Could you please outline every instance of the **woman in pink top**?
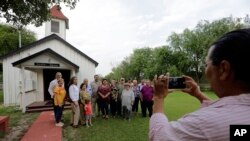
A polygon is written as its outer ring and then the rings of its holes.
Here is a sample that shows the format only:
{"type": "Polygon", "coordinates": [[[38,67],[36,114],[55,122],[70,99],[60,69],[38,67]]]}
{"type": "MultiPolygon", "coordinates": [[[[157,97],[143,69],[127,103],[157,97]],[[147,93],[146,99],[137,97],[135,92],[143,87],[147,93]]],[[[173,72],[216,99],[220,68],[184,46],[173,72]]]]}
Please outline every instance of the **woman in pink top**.
{"type": "Polygon", "coordinates": [[[102,81],[102,85],[98,88],[98,92],[99,96],[100,106],[102,113],[103,118],[104,118],[108,119],[109,111],[108,106],[110,101],[110,97],[111,89],[109,85],[108,84],[107,79],[103,79],[102,81]]]}

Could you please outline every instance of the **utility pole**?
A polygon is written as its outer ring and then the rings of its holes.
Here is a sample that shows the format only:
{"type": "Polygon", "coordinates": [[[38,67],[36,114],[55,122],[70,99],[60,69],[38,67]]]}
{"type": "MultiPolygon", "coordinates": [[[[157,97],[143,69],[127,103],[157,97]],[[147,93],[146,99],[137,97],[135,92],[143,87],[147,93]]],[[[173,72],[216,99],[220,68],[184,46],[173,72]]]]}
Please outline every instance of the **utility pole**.
{"type": "Polygon", "coordinates": [[[21,35],[22,25],[17,25],[18,32],[19,36],[19,48],[21,48],[22,44],[22,39],[21,35]]]}
{"type": "Polygon", "coordinates": [[[18,29],[19,37],[19,47],[20,49],[22,45],[21,42],[21,31],[22,30],[18,29]]]}

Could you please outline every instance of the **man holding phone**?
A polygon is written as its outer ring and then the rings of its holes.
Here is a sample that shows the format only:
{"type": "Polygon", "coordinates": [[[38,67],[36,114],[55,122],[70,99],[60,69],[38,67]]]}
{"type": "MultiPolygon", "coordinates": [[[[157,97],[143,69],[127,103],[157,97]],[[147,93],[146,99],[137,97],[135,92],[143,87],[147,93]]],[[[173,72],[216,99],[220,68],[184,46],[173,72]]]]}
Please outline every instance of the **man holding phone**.
{"type": "Polygon", "coordinates": [[[197,98],[202,104],[202,108],[175,121],[170,122],[164,114],[164,99],[168,94],[168,87],[169,75],[162,75],[155,79],[154,87],[155,87],[154,99],[153,114],[150,120],[150,129],[149,136],[150,140],[173,141],[228,141],[230,136],[230,125],[250,125],[250,68],[245,65],[249,64],[250,44],[250,29],[240,29],[242,30],[237,30],[227,33],[220,38],[210,47],[206,60],[206,67],[205,72],[208,80],[212,88],[219,99],[213,102],[213,101],[201,92],[196,82],[190,77],[184,75],[186,87],[183,91],[197,98]]]}

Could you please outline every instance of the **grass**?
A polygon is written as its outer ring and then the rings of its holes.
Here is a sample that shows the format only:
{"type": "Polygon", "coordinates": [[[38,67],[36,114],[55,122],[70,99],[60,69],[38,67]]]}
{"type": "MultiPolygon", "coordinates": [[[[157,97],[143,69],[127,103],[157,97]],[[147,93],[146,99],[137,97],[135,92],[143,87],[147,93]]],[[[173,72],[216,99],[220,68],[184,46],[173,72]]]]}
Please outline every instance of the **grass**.
{"type": "MultiPolygon", "coordinates": [[[[200,108],[200,102],[195,98],[185,93],[177,91],[171,94],[169,94],[165,100],[165,112],[168,117],[169,120],[175,120],[181,117],[186,114],[194,111],[200,108]]],[[[205,92],[207,96],[211,98],[212,99],[217,99],[217,96],[212,92],[205,92]]]]}
{"type": "MultiPolygon", "coordinates": [[[[131,122],[121,119],[117,118],[115,119],[111,118],[107,120],[104,120],[99,117],[94,119],[93,122],[94,126],[89,128],[82,126],[76,129],[75,129],[70,126],[69,127],[71,112],[69,109],[64,112],[64,121],[66,126],[63,129],[63,136],[64,140],[73,141],[98,141],[102,140],[115,141],[119,140],[120,141],[144,141],[148,139],[149,118],[142,118],[140,113],[136,116],[132,117],[131,122]]],[[[22,113],[18,107],[5,107],[0,104],[0,115],[5,115],[10,116],[10,123],[9,123],[11,131],[10,135],[5,135],[9,138],[5,137],[4,140],[20,140],[21,138],[28,129],[29,125],[30,126],[40,113],[22,113]],[[21,130],[17,133],[16,130],[21,130]],[[8,136],[13,136],[9,137],[8,136]]],[[[193,97],[181,92],[177,92],[170,93],[165,100],[165,113],[170,121],[175,120],[181,117],[186,114],[194,111],[198,109],[200,105],[199,101],[193,97]]],[[[213,92],[205,92],[209,97],[213,99],[217,99],[213,92]]],[[[4,102],[3,101],[3,94],[0,90],[0,103],[4,102]]],[[[2,139],[3,135],[0,135],[0,140],[2,139]]]]}
{"type": "MultiPolygon", "coordinates": [[[[89,141],[87,140],[95,141],[104,140],[115,141],[119,140],[120,141],[144,141],[148,139],[149,118],[142,118],[140,114],[133,117],[130,122],[122,119],[115,119],[111,118],[107,120],[104,120],[100,118],[96,118],[93,122],[94,126],[89,128],[82,126],[80,128],[74,129],[70,126],[66,126],[63,131],[64,139],[72,141],[89,141]]],[[[181,117],[186,114],[194,111],[198,109],[200,105],[199,101],[193,97],[181,92],[174,92],[167,97],[165,101],[165,112],[169,119],[170,120],[175,120],[181,117]]],[[[69,125],[69,121],[71,113],[70,111],[65,111],[64,116],[66,125],[69,125]]],[[[217,99],[213,92],[207,92],[206,94],[213,99],[217,99]]]]}
{"type": "MultiPolygon", "coordinates": [[[[134,117],[130,122],[122,119],[115,119],[111,118],[107,120],[101,119],[100,117],[96,118],[93,122],[94,126],[89,128],[82,126],[80,128],[74,129],[70,126],[64,128],[63,134],[65,139],[72,141],[89,141],[87,140],[96,141],[104,140],[113,141],[118,141],[116,140],[122,141],[135,140],[139,141],[143,141],[148,140],[147,134],[148,132],[148,124],[149,118],[142,118],[138,116],[139,117],[134,117]]],[[[70,116],[69,112],[65,115],[68,117],[70,116]]]]}
{"type": "Polygon", "coordinates": [[[4,136],[7,136],[7,139],[4,138],[4,140],[12,140],[17,141],[21,139],[21,138],[28,129],[28,128],[33,122],[37,117],[39,113],[22,113],[21,110],[17,107],[12,106],[6,107],[2,105],[0,105],[0,115],[3,116],[8,116],[10,117],[9,122],[9,135],[1,133],[0,137],[0,141],[4,136]],[[10,138],[12,139],[9,139],[10,138]]]}

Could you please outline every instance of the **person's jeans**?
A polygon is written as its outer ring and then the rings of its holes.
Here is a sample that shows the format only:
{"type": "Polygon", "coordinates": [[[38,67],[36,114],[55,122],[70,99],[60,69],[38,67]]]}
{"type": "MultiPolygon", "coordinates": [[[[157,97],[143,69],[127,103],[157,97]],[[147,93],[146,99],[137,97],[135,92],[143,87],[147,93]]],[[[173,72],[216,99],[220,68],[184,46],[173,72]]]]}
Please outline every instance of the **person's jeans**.
{"type": "Polygon", "coordinates": [[[109,114],[108,103],[109,102],[104,101],[100,101],[100,105],[102,114],[104,117],[104,115],[108,115],[109,114]]]}
{"type": "Polygon", "coordinates": [[[133,112],[138,112],[138,106],[140,99],[140,97],[135,97],[135,99],[132,109],[133,112]]]}
{"type": "Polygon", "coordinates": [[[61,107],[59,106],[55,106],[56,111],[55,109],[56,113],[56,116],[55,114],[56,119],[56,123],[59,123],[61,120],[63,108],[61,105],[61,107]]]}
{"type": "Polygon", "coordinates": [[[145,117],[146,117],[147,113],[146,115],[146,111],[147,109],[149,113],[149,117],[151,117],[152,113],[152,111],[153,101],[147,101],[143,100],[142,105],[142,116],[145,117]]]}
{"type": "Polygon", "coordinates": [[[117,111],[117,101],[113,100],[111,100],[110,105],[110,109],[112,116],[115,116],[117,111]]]}
{"type": "Polygon", "coordinates": [[[117,114],[118,116],[122,116],[121,110],[122,112],[122,106],[121,108],[122,105],[120,100],[118,100],[117,103],[116,107],[117,105],[117,114]]]}
{"type": "Polygon", "coordinates": [[[54,98],[51,98],[53,108],[55,120],[56,120],[56,105],[54,103],[54,98]]]}
{"type": "Polygon", "coordinates": [[[131,117],[131,111],[126,107],[128,106],[122,106],[123,116],[123,118],[128,119],[132,118],[131,117]]]}

